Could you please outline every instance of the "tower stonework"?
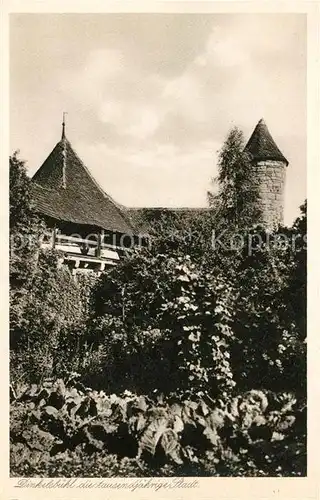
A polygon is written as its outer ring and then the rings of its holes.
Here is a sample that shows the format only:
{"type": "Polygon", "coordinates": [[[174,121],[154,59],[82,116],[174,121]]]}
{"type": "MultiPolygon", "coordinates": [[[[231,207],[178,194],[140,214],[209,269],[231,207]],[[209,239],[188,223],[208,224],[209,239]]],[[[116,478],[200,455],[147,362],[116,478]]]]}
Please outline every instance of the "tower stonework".
{"type": "Polygon", "coordinates": [[[286,171],[288,165],[288,161],[281,152],[272,137],[263,119],[261,119],[255,128],[245,148],[250,154],[254,163],[254,169],[260,198],[261,216],[261,223],[268,229],[274,229],[283,223],[284,203],[284,194],[286,171]]]}

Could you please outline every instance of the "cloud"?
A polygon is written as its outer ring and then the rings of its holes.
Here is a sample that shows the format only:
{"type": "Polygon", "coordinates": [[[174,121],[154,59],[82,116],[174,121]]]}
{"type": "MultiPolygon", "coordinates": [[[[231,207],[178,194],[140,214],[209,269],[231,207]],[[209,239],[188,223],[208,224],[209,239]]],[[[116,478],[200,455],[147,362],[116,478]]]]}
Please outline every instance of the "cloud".
{"type": "Polygon", "coordinates": [[[213,153],[218,148],[218,144],[212,141],[199,144],[197,149],[180,150],[177,146],[171,144],[165,145],[147,145],[142,149],[138,150],[134,148],[123,151],[120,146],[114,147],[102,142],[94,145],[76,144],[76,150],[100,184],[119,202],[131,206],[204,206],[206,202],[206,194],[210,186],[210,180],[215,171],[213,160],[213,153]],[[194,178],[197,171],[197,179],[194,178]]]}
{"type": "Polygon", "coordinates": [[[88,106],[94,106],[95,110],[104,100],[109,87],[116,83],[127,71],[123,55],[118,50],[112,49],[97,49],[89,52],[85,58],[83,63],[80,69],[77,68],[73,69],[66,68],[59,77],[59,87],[66,93],[73,97],[71,98],[88,106]]]}
{"type": "Polygon", "coordinates": [[[240,42],[234,30],[229,30],[227,37],[222,27],[214,27],[209,35],[204,52],[195,59],[195,64],[202,66],[212,65],[216,67],[223,66],[232,68],[245,65],[250,61],[250,51],[248,51],[244,44],[240,42]]]}
{"type": "Polygon", "coordinates": [[[145,107],[136,111],[132,119],[132,123],[127,130],[128,133],[134,137],[141,138],[141,139],[146,138],[154,133],[158,127],[159,123],[159,114],[156,109],[145,107]]]}
{"type": "Polygon", "coordinates": [[[45,157],[59,134],[62,111],[68,111],[67,134],[106,190],[124,203],[135,205],[172,204],[196,205],[204,202],[208,183],[215,170],[216,154],[230,128],[237,124],[248,137],[259,119],[264,117],[272,134],[291,162],[287,185],[290,192],[305,194],[303,183],[294,184],[297,175],[305,166],[304,150],[305,140],[306,75],[305,18],[289,14],[183,15],[120,15],[49,16],[42,20],[28,17],[28,22],[20,15],[15,29],[11,30],[12,44],[11,98],[14,105],[12,114],[13,147],[25,148],[25,155],[35,169],[45,157]],[[26,138],[25,129],[32,131],[26,138]],[[27,42],[22,47],[21,38],[27,42]]]}
{"type": "MultiPolygon", "coordinates": [[[[134,52],[128,48],[122,51],[118,48],[93,50],[88,53],[80,73],[78,69],[63,80],[68,82],[67,89],[80,104],[95,108],[96,120],[104,124],[125,143],[135,139],[139,148],[141,141],[152,138],[155,142],[165,143],[170,139],[181,146],[212,138],[221,141],[233,123],[237,123],[248,131],[262,115],[272,124],[287,121],[294,123],[297,116],[292,105],[295,89],[289,83],[300,56],[290,57],[292,43],[297,42],[296,35],[299,25],[295,19],[279,16],[240,15],[220,18],[220,23],[215,22],[197,53],[187,56],[184,65],[179,64],[182,71],[176,75],[154,72],[152,64],[147,71],[145,66],[146,54],[150,55],[148,48],[140,45],[140,56],[133,60],[132,55],[137,53],[137,38],[133,44],[134,52]],[[279,122],[278,111],[280,105],[284,111],[279,122]],[[267,63],[263,62],[262,54],[267,54],[267,63]]],[[[170,53],[171,65],[175,58],[178,63],[181,48],[179,44],[170,53]]],[[[299,85],[299,76],[295,73],[296,85],[299,85]]]]}

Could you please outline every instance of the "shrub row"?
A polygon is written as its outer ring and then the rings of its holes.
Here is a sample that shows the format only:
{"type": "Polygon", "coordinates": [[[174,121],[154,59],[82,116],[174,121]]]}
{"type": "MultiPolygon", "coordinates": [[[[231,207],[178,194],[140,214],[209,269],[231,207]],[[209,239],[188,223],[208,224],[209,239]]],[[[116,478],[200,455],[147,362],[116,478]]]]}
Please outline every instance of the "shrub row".
{"type": "Polygon", "coordinates": [[[33,386],[12,388],[11,415],[11,469],[13,475],[59,476],[97,475],[106,477],[110,475],[171,475],[215,475],[219,476],[238,475],[304,475],[306,471],[305,443],[299,427],[305,417],[305,408],[289,393],[275,394],[252,390],[215,405],[204,395],[191,399],[182,399],[173,394],[165,399],[162,394],[154,397],[133,394],[127,391],[121,395],[107,394],[83,387],[75,375],[64,383],[61,379],[44,382],[42,386],[33,386]]]}

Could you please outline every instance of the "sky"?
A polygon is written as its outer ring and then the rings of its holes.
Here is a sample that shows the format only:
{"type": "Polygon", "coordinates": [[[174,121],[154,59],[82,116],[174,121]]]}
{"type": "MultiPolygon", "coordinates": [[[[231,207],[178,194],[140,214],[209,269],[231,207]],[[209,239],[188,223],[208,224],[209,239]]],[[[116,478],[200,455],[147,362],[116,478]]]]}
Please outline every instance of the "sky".
{"type": "Polygon", "coordinates": [[[211,180],[217,173],[217,154],[231,128],[238,125],[247,140],[260,118],[264,118],[275,141],[288,160],[285,195],[285,222],[289,224],[299,213],[299,208],[306,196],[306,58],[306,17],[300,14],[11,14],[10,29],[10,151],[20,150],[20,155],[27,163],[30,176],[38,169],[61,137],[62,112],[66,110],[66,134],[75,150],[106,192],[118,202],[128,206],[200,207],[206,205],[211,180]]]}

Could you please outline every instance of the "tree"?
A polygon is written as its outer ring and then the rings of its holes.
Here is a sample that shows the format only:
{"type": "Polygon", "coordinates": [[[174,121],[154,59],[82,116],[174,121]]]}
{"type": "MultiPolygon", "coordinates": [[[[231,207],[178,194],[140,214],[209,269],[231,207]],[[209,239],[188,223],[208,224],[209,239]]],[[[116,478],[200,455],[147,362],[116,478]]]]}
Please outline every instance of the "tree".
{"type": "Polygon", "coordinates": [[[81,336],[86,324],[90,300],[90,289],[96,277],[83,277],[75,281],[67,267],[58,267],[58,253],[53,250],[41,250],[40,239],[45,230],[45,226],[34,211],[30,179],[27,175],[25,162],[19,159],[17,151],[9,158],[10,176],[10,327],[11,375],[18,373],[31,380],[36,380],[45,374],[51,374],[54,369],[64,369],[69,361],[74,357],[76,363],[81,341],[81,336]]]}
{"type": "Polygon", "coordinates": [[[307,221],[307,200],[300,207],[301,214],[295,221],[292,228],[291,237],[292,244],[289,248],[291,261],[289,283],[288,292],[296,318],[301,334],[301,339],[304,340],[306,336],[306,330],[307,312],[306,308],[307,302],[307,221]]]}
{"type": "Polygon", "coordinates": [[[10,193],[9,197],[10,203],[10,230],[13,231],[18,227],[20,228],[22,225],[29,226],[35,216],[32,205],[32,198],[30,188],[30,180],[27,174],[25,163],[24,161],[19,159],[18,156],[19,152],[17,150],[9,159],[9,183],[10,193]]]}
{"type": "Polygon", "coordinates": [[[250,227],[255,223],[258,223],[260,214],[258,186],[255,180],[254,170],[251,156],[245,149],[244,137],[241,131],[235,127],[230,132],[219,154],[218,163],[218,176],[212,181],[218,184],[218,192],[216,195],[211,192],[208,193],[209,204],[215,207],[219,214],[219,218],[222,223],[232,228],[240,229],[250,227]]]}
{"type": "Polygon", "coordinates": [[[233,354],[233,366],[236,379],[247,388],[255,384],[273,390],[281,389],[305,396],[306,392],[306,346],[305,342],[306,324],[306,202],[301,208],[302,213],[291,227],[280,227],[276,233],[253,232],[249,241],[260,240],[257,245],[244,245],[236,272],[234,283],[237,293],[237,299],[235,305],[235,320],[233,327],[237,341],[233,354]]]}
{"type": "Polygon", "coordinates": [[[10,208],[10,285],[12,290],[20,286],[30,272],[35,267],[40,244],[39,239],[45,228],[44,224],[38,217],[34,210],[32,199],[31,186],[31,182],[27,174],[25,162],[18,158],[18,152],[15,152],[9,159],[9,186],[10,192],[9,196],[10,208]]]}

